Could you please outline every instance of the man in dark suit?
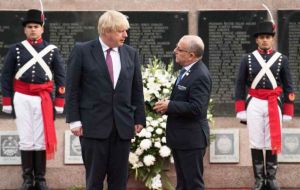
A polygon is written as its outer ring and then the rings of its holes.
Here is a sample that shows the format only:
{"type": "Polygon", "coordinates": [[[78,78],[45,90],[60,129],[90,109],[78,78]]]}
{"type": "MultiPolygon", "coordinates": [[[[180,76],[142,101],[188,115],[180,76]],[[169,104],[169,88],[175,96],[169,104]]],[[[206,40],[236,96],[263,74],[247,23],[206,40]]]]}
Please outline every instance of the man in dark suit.
{"type": "Polygon", "coordinates": [[[99,18],[98,25],[99,38],[95,40],[83,43],[76,44],[70,56],[67,72],[66,99],[67,120],[74,135],[80,136],[80,141],[82,148],[82,155],[86,171],[86,189],[89,190],[103,189],[103,182],[107,174],[108,190],[125,190],[128,174],[128,159],[130,148],[130,141],[136,132],[140,132],[145,124],[145,117],[143,91],[143,87],[140,66],[137,52],[131,47],[124,44],[129,24],[126,16],[119,12],[115,11],[107,11],[99,18]]]}
{"type": "Polygon", "coordinates": [[[157,102],[154,107],[157,112],[168,115],[166,134],[167,141],[167,145],[172,149],[172,153],[174,158],[177,177],[177,183],[176,190],[204,190],[203,169],[203,159],[209,139],[209,129],[207,117],[207,113],[212,85],[211,78],[208,70],[204,63],[201,61],[204,50],[204,45],[202,40],[200,37],[192,35],[186,35],[181,38],[174,50],[176,61],[182,68],[174,86],[170,99],[171,100],[162,100],[157,102]]]}

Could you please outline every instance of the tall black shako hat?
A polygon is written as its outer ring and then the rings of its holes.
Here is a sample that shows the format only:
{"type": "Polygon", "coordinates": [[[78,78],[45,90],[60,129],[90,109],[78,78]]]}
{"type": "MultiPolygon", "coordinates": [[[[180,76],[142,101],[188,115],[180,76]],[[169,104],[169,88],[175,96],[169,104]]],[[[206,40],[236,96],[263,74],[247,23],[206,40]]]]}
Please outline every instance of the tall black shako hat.
{"type": "Polygon", "coordinates": [[[36,23],[41,25],[42,27],[44,23],[44,17],[43,13],[39,10],[35,9],[31,9],[27,11],[26,16],[23,22],[22,23],[23,27],[27,26],[26,25],[26,24],[31,23],[36,23]]]}
{"type": "Polygon", "coordinates": [[[274,26],[273,22],[269,21],[265,21],[261,22],[257,24],[255,33],[252,35],[256,38],[259,35],[265,34],[274,36],[275,34],[275,24],[274,26]]]}

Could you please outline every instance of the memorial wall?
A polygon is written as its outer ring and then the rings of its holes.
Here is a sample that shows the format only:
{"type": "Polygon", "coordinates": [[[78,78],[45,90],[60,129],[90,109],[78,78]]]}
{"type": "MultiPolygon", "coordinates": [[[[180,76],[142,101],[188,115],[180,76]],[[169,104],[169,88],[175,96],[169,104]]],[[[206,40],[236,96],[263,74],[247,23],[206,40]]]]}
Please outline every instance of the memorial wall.
{"type": "Polygon", "coordinates": [[[261,11],[249,10],[247,11],[202,11],[199,13],[198,24],[198,29],[199,35],[204,41],[205,47],[205,51],[203,59],[208,66],[212,77],[212,81],[213,85],[211,98],[213,99],[214,109],[214,116],[231,116],[235,114],[234,101],[234,96],[236,75],[242,56],[256,49],[255,39],[251,36],[255,30],[256,24],[261,21],[266,19],[267,15],[267,11],[261,11]]]}
{"type": "MultiPolygon", "coordinates": [[[[203,60],[211,72],[213,84],[212,96],[214,107],[214,116],[234,116],[234,95],[236,75],[242,56],[256,49],[257,46],[253,35],[257,23],[267,19],[267,11],[261,10],[247,10],[213,11],[198,11],[198,35],[203,39],[205,46],[205,51],[203,60]]],[[[131,27],[128,32],[128,37],[125,42],[139,50],[141,64],[146,64],[154,57],[161,59],[166,63],[173,63],[173,50],[177,42],[183,35],[188,34],[188,12],[129,12],[124,12],[129,18],[131,27]]],[[[46,12],[47,17],[44,35],[44,39],[56,45],[60,50],[66,62],[71,50],[76,42],[87,41],[98,37],[97,26],[97,21],[102,12],[72,11],[65,11],[61,12],[53,11],[46,12]]],[[[299,65],[300,51],[300,11],[292,10],[286,10],[282,11],[278,11],[278,36],[279,50],[290,58],[290,68],[292,72],[296,91],[296,94],[300,94],[299,86],[300,69],[299,65]]],[[[0,57],[1,55],[0,72],[3,65],[3,59],[8,48],[13,42],[24,40],[23,28],[21,23],[24,16],[24,11],[0,11],[0,57]]],[[[14,145],[17,140],[12,136],[8,136],[5,140],[0,142],[5,148],[7,143],[14,145]]],[[[69,153],[75,153],[78,146],[74,140],[75,144],[69,143],[67,150],[72,150],[73,145],[75,148],[69,153]]],[[[296,99],[296,106],[297,114],[299,111],[299,99],[296,99]]],[[[10,151],[1,151],[4,154],[10,155],[10,151]]],[[[15,152],[14,156],[19,156],[19,152],[15,152]]],[[[75,162],[81,159],[76,157],[75,162]]],[[[64,142],[70,142],[66,138],[64,142]]],[[[12,145],[11,150],[16,148],[12,145]]],[[[69,139],[72,139],[69,133],[69,139]]],[[[12,160],[8,160],[8,164],[12,160]]]]}
{"type": "MultiPolygon", "coordinates": [[[[267,11],[253,11],[200,11],[198,19],[198,34],[204,41],[206,48],[203,59],[209,68],[212,76],[213,85],[212,96],[214,103],[215,116],[232,116],[235,114],[234,103],[234,96],[236,75],[242,56],[256,49],[257,46],[252,35],[255,29],[256,23],[267,19],[267,11]]],[[[294,85],[295,93],[300,94],[300,42],[300,10],[278,10],[277,42],[274,46],[278,46],[278,51],[279,51],[288,56],[290,68],[294,85]]],[[[295,104],[295,112],[298,116],[300,112],[300,98],[296,97],[295,104]]]]}
{"type": "MultiPolygon", "coordinates": [[[[198,35],[204,40],[205,46],[205,53],[203,59],[209,68],[212,76],[213,85],[212,98],[214,102],[215,109],[214,116],[232,116],[235,114],[234,105],[234,92],[236,73],[242,56],[256,48],[255,40],[252,36],[256,23],[267,18],[267,11],[261,10],[248,10],[236,11],[202,11],[198,12],[198,35]]],[[[126,43],[138,49],[140,57],[140,64],[149,64],[149,60],[155,57],[162,60],[167,64],[173,62],[173,50],[178,40],[183,35],[188,34],[188,12],[130,12],[128,11],[124,12],[129,18],[131,27],[128,33],[128,37],[126,43]]],[[[47,18],[45,28],[44,39],[56,45],[60,50],[66,62],[71,51],[75,43],[94,39],[98,37],[97,26],[97,21],[102,12],[72,11],[50,11],[46,12],[47,18]]],[[[300,38],[299,25],[299,11],[295,10],[286,10],[282,11],[278,11],[278,49],[290,58],[290,63],[296,94],[300,94],[299,76],[299,66],[300,46],[298,42],[300,38]]],[[[21,23],[24,16],[24,11],[0,11],[0,72],[1,72],[5,55],[10,45],[24,39],[23,28],[21,23]]],[[[296,114],[300,113],[300,98],[296,97],[296,114]]]]}
{"type": "MultiPolygon", "coordinates": [[[[155,57],[162,60],[167,64],[172,63],[173,59],[173,50],[181,36],[188,34],[188,23],[187,12],[122,12],[127,15],[130,23],[130,28],[128,32],[128,37],[125,42],[139,50],[139,60],[141,64],[148,64],[150,60],[155,57]]],[[[45,40],[57,46],[60,50],[66,62],[73,47],[76,42],[80,42],[92,40],[98,37],[97,25],[99,16],[100,16],[102,12],[72,11],[56,12],[53,11],[45,13],[47,19],[43,36],[45,40]]],[[[0,11],[0,72],[2,72],[3,63],[6,52],[11,44],[24,40],[24,36],[22,22],[24,16],[24,12],[18,11],[0,11]]]]}

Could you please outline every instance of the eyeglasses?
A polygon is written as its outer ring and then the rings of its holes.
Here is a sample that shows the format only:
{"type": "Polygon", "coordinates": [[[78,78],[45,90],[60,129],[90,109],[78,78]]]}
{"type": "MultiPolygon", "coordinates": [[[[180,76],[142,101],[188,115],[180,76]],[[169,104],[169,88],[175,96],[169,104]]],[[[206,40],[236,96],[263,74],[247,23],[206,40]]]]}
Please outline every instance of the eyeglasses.
{"type": "Polygon", "coordinates": [[[179,48],[181,47],[176,46],[174,50],[174,51],[183,52],[189,53],[191,52],[186,50],[179,48]]]}

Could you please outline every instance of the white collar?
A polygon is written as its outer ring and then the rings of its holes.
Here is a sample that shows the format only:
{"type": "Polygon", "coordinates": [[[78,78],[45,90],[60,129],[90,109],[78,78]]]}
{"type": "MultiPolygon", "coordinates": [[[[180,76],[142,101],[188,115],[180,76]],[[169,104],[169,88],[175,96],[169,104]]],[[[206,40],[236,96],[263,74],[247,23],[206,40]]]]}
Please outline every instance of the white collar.
{"type": "Polygon", "coordinates": [[[183,67],[186,71],[189,71],[192,66],[196,63],[199,61],[197,61],[187,66],[183,67]]]}
{"type": "Polygon", "coordinates": [[[99,37],[99,41],[102,47],[103,52],[105,52],[109,49],[111,49],[116,52],[118,52],[118,47],[111,48],[104,43],[100,36],[99,37]]]}

